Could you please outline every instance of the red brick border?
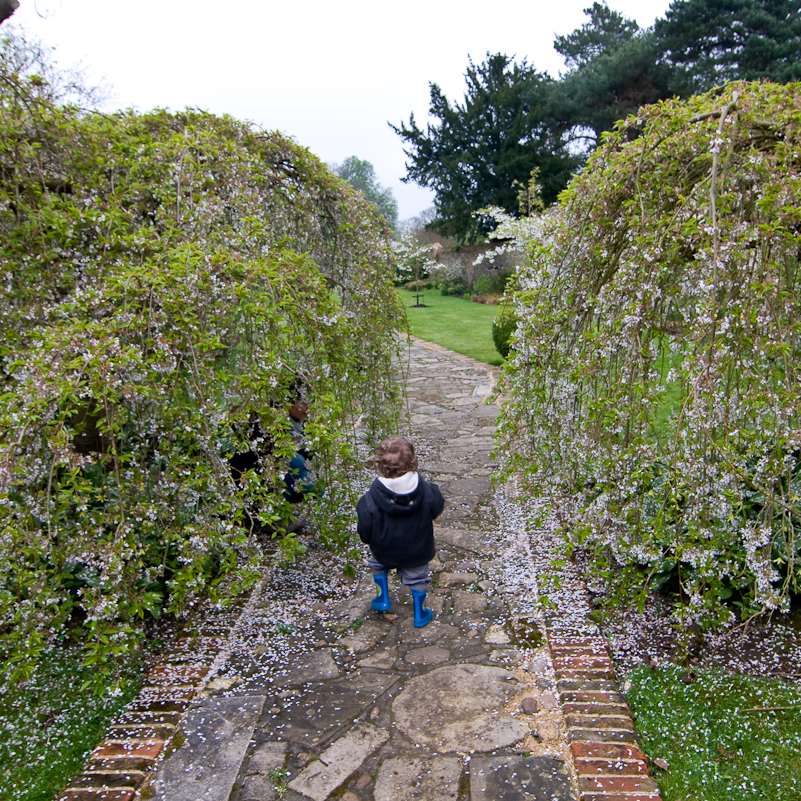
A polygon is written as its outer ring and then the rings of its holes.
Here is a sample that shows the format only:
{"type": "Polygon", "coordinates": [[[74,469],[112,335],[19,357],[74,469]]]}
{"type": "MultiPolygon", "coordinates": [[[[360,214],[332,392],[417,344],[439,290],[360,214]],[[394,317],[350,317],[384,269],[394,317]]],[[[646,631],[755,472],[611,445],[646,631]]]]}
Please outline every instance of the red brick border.
{"type": "Polygon", "coordinates": [[[56,797],[56,801],[130,801],[139,798],[137,791],[141,790],[169,748],[179,730],[184,713],[199,691],[205,687],[211,670],[248,604],[258,590],[254,588],[246,599],[239,599],[227,609],[217,609],[205,605],[195,610],[187,624],[198,633],[172,642],[164,655],[164,661],[150,669],[141,690],[109,728],[104,739],[91,753],[81,772],[70,781],[66,789],[56,797]]]}
{"type": "Polygon", "coordinates": [[[548,643],[554,667],[560,703],[568,726],[568,738],[577,776],[580,801],[662,801],[656,781],[650,777],[646,757],[637,745],[633,715],[617,684],[607,641],[600,637],[579,637],[561,636],[548,633],[548,643]]]}
{"type": "MultiPolygon", "coordinates": [[[[184,711],[196,693],[205,683],[212,662],[189,662],[187,644],[182,642],[168,661],[155,667],[149,672],[144,686],[116,723],[111,726],[104,740],[92,752],[81,773],[72,779],[67,788],[57,797],[59,801],[131,801],[166,750],[177,732],[184,711]]],[[[203,656],[211,656],[207,641],[201,641],[203,656]]]]}

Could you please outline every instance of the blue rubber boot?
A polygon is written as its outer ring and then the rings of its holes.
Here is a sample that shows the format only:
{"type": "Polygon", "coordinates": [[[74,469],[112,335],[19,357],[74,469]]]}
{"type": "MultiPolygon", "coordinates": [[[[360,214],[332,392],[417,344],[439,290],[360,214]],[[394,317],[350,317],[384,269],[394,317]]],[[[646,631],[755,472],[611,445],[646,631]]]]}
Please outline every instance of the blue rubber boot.
{"type": "Polygon", "coordinates": [[[425,607],[426,591],[412,588],[412,592],[414,608],[414,627],[421,628],[426,626],[433,619],[433,610],[425,607]]]}
{"type": "Polygon", "coordinates": [[[388,592],[388,570],[384,570],[383,572],[378,574],[374,573],[373,578],[376,584],[378,592],[376,596],[372,601],[372,607],[375,611],[384,612],[390,611],[391,607],[388,592]]]}

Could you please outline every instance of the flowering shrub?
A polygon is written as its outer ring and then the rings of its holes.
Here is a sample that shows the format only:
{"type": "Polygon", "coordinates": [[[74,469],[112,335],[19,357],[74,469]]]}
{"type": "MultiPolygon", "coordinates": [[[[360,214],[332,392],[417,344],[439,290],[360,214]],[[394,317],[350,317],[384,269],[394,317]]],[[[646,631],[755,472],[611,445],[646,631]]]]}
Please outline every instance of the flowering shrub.
{"type": "Polygon", "coordinates": [[[395,261],[396,282],[402,284],[412,281],[419,282],[428,278],[432,270],[436,269],[437,264],[431,255],[432,251],[431,247],[418,242],[413,231],[407,230],[397,239],[392,242],[392,248],[395,261]]]}
{"type": "MultiPolygon", "coordinates": [[[[285,515],[281,492],[282,457],[294,454],[284,409],[301,381],[312,400],[307,432],[327,493],[318,503],[328,505],[321,537],[332,545],[348,547],[349,535],[337,513],[350,498],[356,440],[352,422],[360,415],[369,437],[378,438],[395,429],[400,406],[391,366],[402,312],[393,291],[390,248],[368,205],[313,156],[283,136],[198,111],[102,114],[56,103],[35,64],[11,70],[4,59],[0,84],[0,314],[4,336],[0,346],[0,627],[2,655],[26,672],[39,649],[70,627],[85,643],[89,660],[103,664],[138,640],[137,619],[166,610],[179,613],[226,577],[235,590],[254,578],[258,555],[244,510],[257,508],[263,522],[275,522],[285,515]],[[258,476],[250,471],[236,488],[226,458],[250,447],[246,434],[255,415],[276,459],[258,476]]],[[[284,539],[284,553],[291,552],[293,539],[284,539]]],[[[3,46],[20,48],[12,36],[3,46]]]]}
{"type": "Polygon", "coordinates": [[[596,549],[598,567],[611,558],[622,594],[641,593],[674,575],[682,589],[679,616],[707,627],[732,619],[730,597],[745,613],[786,608],[801,579],[801,385],[797,374],[801,325],[801,125],[801,86],[743,82],[685,101],[649,106],[617,126],[562,196],[560,206],[529,243],[529,260],[518,276],[514,302],[520,323],[500,392],[509,397],[499,432],[499,448],[512,454],[507,470],[523,470],[532,484],[553,495],[571,541],[596,549]]]}

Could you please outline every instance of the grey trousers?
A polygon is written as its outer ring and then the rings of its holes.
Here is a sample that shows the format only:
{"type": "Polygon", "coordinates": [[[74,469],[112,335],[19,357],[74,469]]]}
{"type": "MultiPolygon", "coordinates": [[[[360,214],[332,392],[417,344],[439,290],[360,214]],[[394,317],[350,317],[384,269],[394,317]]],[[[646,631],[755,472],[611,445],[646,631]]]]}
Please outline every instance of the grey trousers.
{"type": "MultiPolygon", "coordinates": [[[[404,585],[427,591],[431,581],[431,575],[429,565],[427,562],[425,565],[415,567],[401,568],[396,569],[404,585]]],[[[371,569],[374,574],[379,574],[386,569],[371,553],[367,560],[367,564],[371,569]]]]}

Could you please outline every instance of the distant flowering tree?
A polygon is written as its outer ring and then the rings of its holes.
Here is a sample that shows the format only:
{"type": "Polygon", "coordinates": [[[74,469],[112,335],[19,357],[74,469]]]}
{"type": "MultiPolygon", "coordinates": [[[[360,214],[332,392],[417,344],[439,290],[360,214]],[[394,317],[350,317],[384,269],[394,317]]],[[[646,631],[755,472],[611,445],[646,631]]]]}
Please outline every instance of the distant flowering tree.
{"type": "Polygon", "coordinates": [[[681,584],[679,612],[684,619],[709,627],[730,621],[735,600],[744,614],[787,607],[801,580],[801,384],[798,371],[801,338],[801,84],[739,83],[697,98],[645,107],[606,136],[584,172],[574,180],[530,246],[529,262],[519,273],[514,301],[520,326],[499,392],[508,397],[499,431],[498,448],[511,455],[507,471],[521,470],[532,486],[550,494],[572,542],[595,550],[597,568],[610,564],[622,595],[641,594],[673,577],[681,584]]]}
{"type": "MultiPolygon", "coordinates": [[[[35,52],[10,35],[3,52],[34,53],[33,59],[0,60],[0,65],[0,185],[0,533],[0,656],[25,672],[42,646],[69,631],[85,644],[88,658],[100,666],[138,641],[137,619],[164,611],[181,613],[227,576],[235,592],[254,578],[260,557],[245,512],[254,509],[265,523],[283,518],[281,457],[294,455],[285,410],[301,382],[312,400],[307,433],[329,492],[322,499],[320,538],[330,547],[349,548],[347,504],[358,459],[355,420],[376,440],[396,429],[400,408],[392,364],[402,312],[392,288],[392,253],[370,206],[304,149],[281,136],[197,111],[99,114],[56,103],[35,52]],[[260,425],[261,447],[275,456],[235,486],[226,459],[250,447],[254,421],[260,425]]],[[[285,557],[296,547],[289,536],[281,541],[285,557]]]]}
{"type": "Polygon", "coordinates": [[[395,265],[395,269],[398,282],[405,283],[412,280],[417,281],[428,278],[433,270],[437,269],[437,263],[432,256],[432,249],[430,245],[420,244],[412,231],[405,231],[400,238],[392,241],[392,249],[395,265]]]}

